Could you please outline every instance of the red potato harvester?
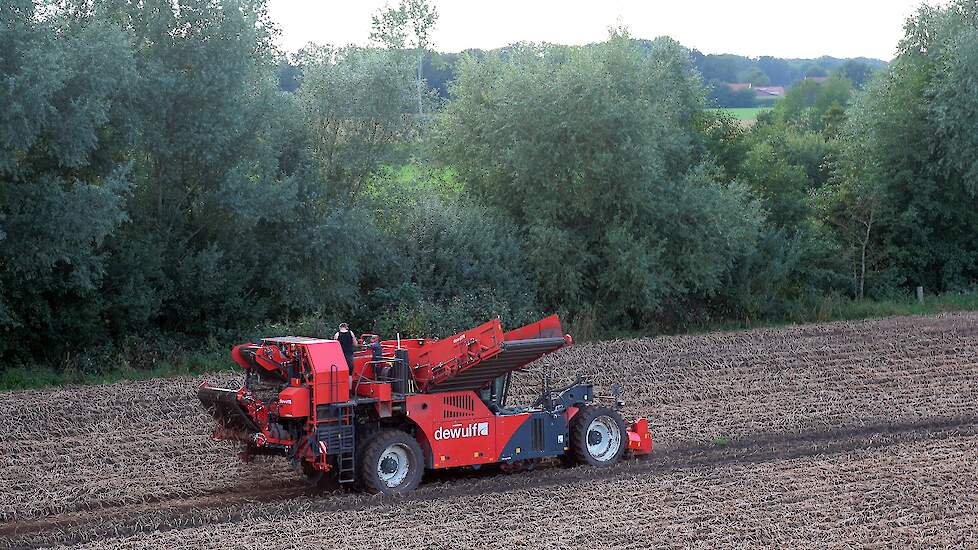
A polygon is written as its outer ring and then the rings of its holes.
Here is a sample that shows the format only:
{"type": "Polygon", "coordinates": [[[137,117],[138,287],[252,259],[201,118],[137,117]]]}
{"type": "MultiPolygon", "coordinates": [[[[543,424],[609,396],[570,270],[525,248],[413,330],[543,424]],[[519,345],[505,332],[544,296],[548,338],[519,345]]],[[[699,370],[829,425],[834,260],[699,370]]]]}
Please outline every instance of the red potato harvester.
{"type": "Polygon", "coordinates": [[[571,336],[563,334],[557,315],[506,333],[497,319],[445,339],[407,339],[381,342],[385,357],[373,362],[370,350],[356,352],[351,374],[337,340],[297,337],[264,338],[261,343],[236,345],[230,356],[246,370],[245,385],[239,389],[222,389],[203,384],[198,392],[201,401],[219,423],[212,437],[243,442],[245,460],[256,454],[283,455],[314,481],[330,475],[341,484],[353,483],[370,492],[401,493],[417,488],[425,469],[472,467],[495,463],[518,465],[549,457],[563,457],[581,463],[604,467],[619,462],[627,451],[635,455],[651,454],[653,444],[647,420],[641,418],[626,426],[618,410],[623,406],[616,387],[610,397],[596,396],[592,385],[580,378],[566,387],[552,388],[544,377],[542,392],[530,407],[506,405],[511,375],[537,359],[572,343],[571,336]]]}

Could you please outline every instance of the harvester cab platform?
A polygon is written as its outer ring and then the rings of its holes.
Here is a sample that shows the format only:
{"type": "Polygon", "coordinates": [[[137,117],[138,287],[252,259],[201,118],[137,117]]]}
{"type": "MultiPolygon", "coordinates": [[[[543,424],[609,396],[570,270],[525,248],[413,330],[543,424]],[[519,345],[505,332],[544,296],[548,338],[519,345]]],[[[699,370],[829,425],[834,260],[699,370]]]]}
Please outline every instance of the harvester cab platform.
{"type": "Polygon", "coordinates": [[[548,376],[543,378],[541,395],[528,407],[507,404],[512,374],[545,355],[572,344],[571,336],[564,334],[556,315],[506,333],[497,319],[445,339],[400,339],[381,342],[382,357],[376,360],[371,350],[356,351],[351,370],[338,341],[303,337],[277,337],[234,347],[230,357],[246,371],[242,388],[215,388],[203,383],[197,392],[203,405],[218,422],[212,437],[242,442],[244,458],[259,454],[283,455],[314,482],[329,477],[342,484],[351,483],[371,492],[398,493],[414,490],[426,469],[473,467],[494,463],[517,464],[555,456],[600,467],[617,463],[625,453],[644,454],[652,452],[652,439],[645,418],[626,424],[618,412],[621,403],[615,391],[610,403],[595,395],[593,385],[579,378],[567,386],[551,389],[548,376]]]}

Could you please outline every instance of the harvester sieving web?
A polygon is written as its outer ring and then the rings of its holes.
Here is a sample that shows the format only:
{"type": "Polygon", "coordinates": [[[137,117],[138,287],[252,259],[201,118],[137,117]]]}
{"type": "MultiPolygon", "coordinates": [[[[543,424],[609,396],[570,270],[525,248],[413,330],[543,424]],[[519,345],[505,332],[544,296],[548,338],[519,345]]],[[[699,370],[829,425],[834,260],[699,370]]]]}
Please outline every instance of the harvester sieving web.
{"type": "Polygon", "coordinates": [[[382,342],[383,356],[375,361],[369,349],[355,353],[351,373],[338,341],[303,337],[264,338],[260,343],[236,345],[230,356],[246,371],[244,386],[238,389],[215,388],[205,383],[197,390],[201,402],[218,422],[213,438],[242,442],[244,460],[261,453],[285,456],[312,481],[331,480],[373,492],[402,493],[416,488],[425,470],[481,466],[489,464],[526,465],[551,456],[597,466],[615,465],[627,452],[636,455],[650,454],[653,444],[647,421],[640,418],[627,425],[618,412],[623,405],[616,387],[610,396],[596,396],[592,385],[580,378],[569,385],[552,389],[548,375],[543,378],[542,392],[530,406],[507,405],[512,372],[522,370],[533,361],[572,343],[571,336],[563,334],[557,315],[505,333],[498,319],[445,339],[401,339],[382,342]]]}

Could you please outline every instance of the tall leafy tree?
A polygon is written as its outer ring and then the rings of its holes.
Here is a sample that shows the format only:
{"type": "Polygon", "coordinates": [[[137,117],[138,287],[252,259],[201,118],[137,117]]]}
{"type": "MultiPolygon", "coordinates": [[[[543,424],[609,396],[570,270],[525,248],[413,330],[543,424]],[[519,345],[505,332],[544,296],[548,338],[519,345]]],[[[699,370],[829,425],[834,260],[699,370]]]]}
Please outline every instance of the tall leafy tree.
{"type": "Polygon", "coordinates": [[[697,75],[692,70],[687,51],[671,40],[656,40],[647,53],[624,34],[616,33],[605,43],[586,48],[521,45],[511,51],[508,60],[463,58],[450,103],[440,123],[436,140],[439,157],[457,166],[473,194],[512,217],[524,230],[528,257],[547,305],[578,310],[587,303],[597,307],[609,321],[640,324],[652,322],[666,304],[714,293],[744,247],[751,244],[759,218],[748,195],[739,188],[714,184],[715,170],[695,166],[694,121],[704,106],[697,75]]]}
{"type": "Polygon", "coordinates": [[[414,51],[416,74],[415,83],[418,115],[424,113],[426,90],[423,75],[423,68],[426,52],[434,46],[431,37],[438,19],[437,9],[427,0],[401,0],[397,7],[386,6],[372,16],[372,26],[371,39],[390,49],[409,49],[414,51]]]}
{"type": "Polygon", "coordinates": [[[403,144],[417,137],[418,122],[412,114],[411,68],[395,50],[353,47],[341,48],[310,46],[300,54],[304,77],[298,96],[303,125],[308,132],[309,145],[319,168],[319,178],[337,188],[335,196],[348,201],[355,199],[362,191],[368,177],[382,164],[405,160],[403,144]]]}
{"type": "Polygon", "coordinates": [[[112,243],[117,253],[111,281],[118,290],[112,323],[116,326],[156,327],[191,332],[209,332],[267,315],[279,295],[266,270],[243,269],[241,265],[255,265],[261,256],[247,238],[250,220],[266,220],[266,208],[288,209],[281,203],[295,193],[278,179],[273,126],[281,104],[274,77],[276,55],[271,41],[275,31],[266,14],[263,0],[189,0],[134,3],[123,0],[105,0],[94,4],[87,18],[112,21],[128,31],[139,77],[132,88],[135,123],[140,130],[134,162],[134,186],[127,207],[131,221],[112,243]],[[254,208],[244,216],[235,215],[246,204],[254,208]]]}
{"type": "Polygon", "coordinates": [[[133,62],[124,33],[114,25],[96,21],[88,25],[70,25],[60,18],[41,16],[32,0],[7,2],[0,11],[0,137],[0,354],[10,350],[57,355],[68,345],[105,338],[100,320],[107,306],[99,291],[111,257],[105,243],[127,218],[123,201],[130,188],[129,171],[123,155],[133,137],[129,106],[129,88],[134,82],[133,62]]]}
{"type": "Polygon", "coordinates": [[[880,238],[878,272],[892,274],[879,282],[874,294],[900,284],[919,285],[938,291],[969,286],[978,276],[978,242],[973,235],[978,222],[978,172],[975,168],[978,155],[978,141],[975,137],[978,126],[978,95],[975,88],[976,34],[978,27],[978,1],[960,0],[943,7],[924,6],[908,21],[898,56],[888,70],[870,84],[865,95],[853,109],[845,135],[847,147],[846,164],[839,170],[848,177],[839,182],[837,208],[853,227],[864,217],[868,204],[881,214],[874,230],[880,238]],[[852,180],[869,181],[870,185],[853,186],[852,180]]]}
{"type": "Polygon", "coordinates": [[[781,86],[787,86],[799,79],[800,71],[797,67],[792,66],[787,60],[766,56],[762,56],[757,61],[758,68],[764,72],[769,78],[772,85],[781,86]]]}
{"type": "Polygon", "coordinates": [[[783,100],[779,101],[774,110],[775,117],[782,122],[799,129],[822,132],[829,124],[839,125],[835,117],[840,116],[834,111],[844,109],[848,103],[852,94],[852,84],[846,79],[837,75],[823,82],[804,80],[789,90],[783,100]]]}
{"type": "Polygon", "coordinates": [[[833,72],[849,80],[855,88],[861,89],[872,77],[874,73],[874,68],[870,65],[861,61],[853,59],[849,59],[833,72]]]}

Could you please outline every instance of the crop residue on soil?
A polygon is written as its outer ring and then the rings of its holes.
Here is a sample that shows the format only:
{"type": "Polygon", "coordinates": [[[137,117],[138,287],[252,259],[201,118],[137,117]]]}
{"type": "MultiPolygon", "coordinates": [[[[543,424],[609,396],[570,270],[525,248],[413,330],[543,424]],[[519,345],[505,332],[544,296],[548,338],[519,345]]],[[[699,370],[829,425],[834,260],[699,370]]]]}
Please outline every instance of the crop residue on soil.
{"type": "MultiPolygon", "coordinates": [[[[897,545],[978,546],[978,381],[978,314],[965,313],[579,345],[545,358],[534,365],[568,381],[579,372],[604,389],[619,381],[626,389],[626,414],[649,416],[658,448],[650,460],[629,461],[610,469],[545,467],[531,472],[428,475],[418,492],[403,500],[346,492],[316,493],[280,458],[241,463],[231,445],[210,441],[210,418],[195,404],[195,388],[206,377],[0,394],[0,413],[7,423],[0,441],[0,546],[27,547],[60,546],[112,548],[177,547],[481,547],[489,541],[500,546],[627,548],[674,545],[710,548],[719,545],[816,546],[897,545]]],[[[513,391],[517,402],[534,394],[535,375],[521,374],[513,391]]]]}

